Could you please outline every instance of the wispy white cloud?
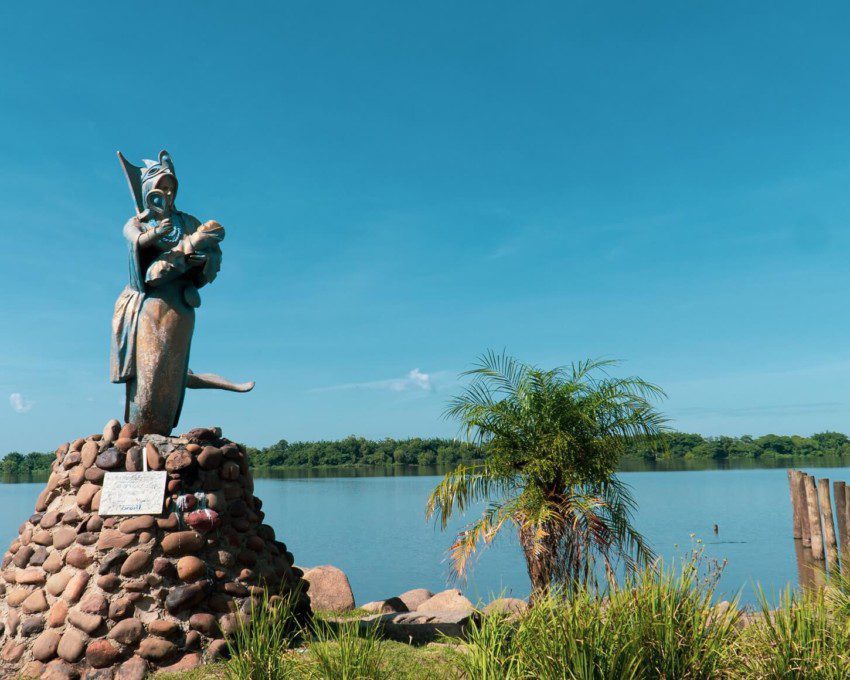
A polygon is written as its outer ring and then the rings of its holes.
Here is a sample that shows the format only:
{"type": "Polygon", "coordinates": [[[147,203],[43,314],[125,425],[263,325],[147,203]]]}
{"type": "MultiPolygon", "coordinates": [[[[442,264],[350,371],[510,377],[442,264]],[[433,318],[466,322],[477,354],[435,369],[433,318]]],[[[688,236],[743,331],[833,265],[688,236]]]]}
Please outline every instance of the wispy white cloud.
{"type": "Polygon", "coordinates": [[[9,397],[9,401],[12,409],[21,414],[29,412],[36,402],[26,399],[21,393],[12,393],[9,397]]]}
{"type": "Polygon", "coordinates": [[[447,374],[447,372],[429,373],[423,372],[418,368],[414,368],[403,377],[361,382],[346,383],[313,389],[309,392],[324,392],[360,389],[377,390],[386,390],[396,392],[429,392],[435,389],[434,379],[447,374]]]}

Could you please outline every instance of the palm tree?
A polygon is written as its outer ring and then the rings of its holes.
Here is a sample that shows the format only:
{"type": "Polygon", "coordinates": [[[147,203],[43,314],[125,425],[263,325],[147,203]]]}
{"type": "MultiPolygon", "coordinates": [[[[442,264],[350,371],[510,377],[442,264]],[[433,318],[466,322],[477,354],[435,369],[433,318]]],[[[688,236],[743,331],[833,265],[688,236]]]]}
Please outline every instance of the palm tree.
{"type": "Polygon", "coordinates": [[[473,465],[461,465],[446,475],[428,498],[426,517],[436,517],[444,530],[454,513],[463,513],[472,503],[489,502],[481,517],[459,533],[451,549],[454,571],[461,577],[471,556],[489,543],[509,524],[517,528],[534,594],[545,593],[553,584],[568,588],[580,584],[596,584],[600,562],[610,579],[620,563],[630,573],[654,557],[643,536],[633,528],[631,520],[635,505],[627,486],[615,476],[616,466],[627,445],[638,439],[660,448],[666,420],[654,409],[652,402],[665,396],[660,388],[637,377],[611,378],[605,370],[618,362],[590,360],[547,371],[521,363],[512,357],[490,351],[481,356],[474,369],[461,374],[472,378],[463,392],[452,400],[444,416],[459,420],[468,439],[483,445],[484,461],[473,465]]]}

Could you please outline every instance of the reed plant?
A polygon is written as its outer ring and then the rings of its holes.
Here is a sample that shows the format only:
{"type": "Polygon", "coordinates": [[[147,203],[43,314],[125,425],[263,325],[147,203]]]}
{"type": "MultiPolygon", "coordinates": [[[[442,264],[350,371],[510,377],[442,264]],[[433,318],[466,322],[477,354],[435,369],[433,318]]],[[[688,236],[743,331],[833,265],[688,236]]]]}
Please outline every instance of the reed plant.
{"type": "Polygon", "coordinates": [[[648,569],[603,593],[583,585],[568,591],[552,591],[536,600],[533,607],[519,618],[489,617],[471,628],[465,654],[460,655],[458,663],[466,676],[475,680],[545,678],[579,680],[645,680],[661,678],[683,678],[697,680],[729,676],[735,659],[732,653],[739,637],[738,623],[741,615],[735,601],[718,608],[714,601],[715,586],[721,570],[703,570],[701,549],[677,569],[648,569]]]}
{"type": "Polygon", "coordinates": [[[734,677],[799,680],[846,680],[850,675],[850,621],[847,617],[846,583],[840,583],[841,577],[837,577],[839,582],[822,589],[794,591],[787,589],[780,597],[778,607],[772,607],[762,591],[759,592],[760,611],[746,628],[736,649],[738,662],[734,677]]]}
{"type": "Polygon", "coordinates": [[[295,660],[288,651],[294,646],[302,631],[294,616],[294,600],[290,598],[271,598],[266,594],[258,603],[253,600],[250,615],[243,617],[236,629],[226,639],[229,658],[224,668],[224,677],[228,680],[288,680],[296,676],[295,660]]]}
{"type": "Polygon", "coordinates": [[[313,638],[308,650],[311,663],[306,676],[324,680],[383,680],[392,676],[384,666],[384,650],[381,644],[379,630],[376,625],[364,625],[357,621],[344,621],[336,622],[316,620],[313,626],[313,638]]]}

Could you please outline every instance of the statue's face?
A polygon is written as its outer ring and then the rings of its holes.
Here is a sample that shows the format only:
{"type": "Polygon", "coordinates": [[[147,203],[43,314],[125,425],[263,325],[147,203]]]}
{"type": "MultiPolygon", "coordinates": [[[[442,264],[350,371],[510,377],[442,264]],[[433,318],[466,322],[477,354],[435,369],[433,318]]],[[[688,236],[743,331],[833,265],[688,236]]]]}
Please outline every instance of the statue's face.
{"type": "Polygon", "coordinates": [[[163,192],[166,200],[168,209],[173,208],[177,188],[174,179],[171,175],[164,175],[156,184],[156,188],[163,192]]]}

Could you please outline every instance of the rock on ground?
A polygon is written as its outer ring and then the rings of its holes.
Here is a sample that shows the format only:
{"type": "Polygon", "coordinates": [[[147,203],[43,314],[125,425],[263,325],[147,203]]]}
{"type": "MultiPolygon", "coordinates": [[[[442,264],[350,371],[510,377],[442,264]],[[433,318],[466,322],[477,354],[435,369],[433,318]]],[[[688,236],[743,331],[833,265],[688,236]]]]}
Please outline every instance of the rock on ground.
{"type": "Polygon", "coordinates": [[[348,579],[345,573],[338,568],[331,565],[324,565],[304,569],[303,579],[309,583],[308,594],[312,609],[316,611],[342,612],[351,611],[355,606],[354,596],[348,579]]]}
{"type": "Polygon", "coordinates": [[[415,611],[420,612],[464,611],[473,611],[475,608],[471,601],[464,597],[458,589],[449,589],[439,593],[419,604],[415,611]]]}

